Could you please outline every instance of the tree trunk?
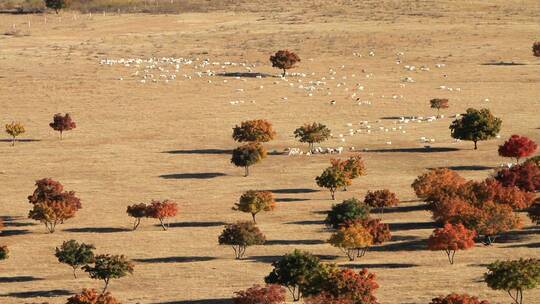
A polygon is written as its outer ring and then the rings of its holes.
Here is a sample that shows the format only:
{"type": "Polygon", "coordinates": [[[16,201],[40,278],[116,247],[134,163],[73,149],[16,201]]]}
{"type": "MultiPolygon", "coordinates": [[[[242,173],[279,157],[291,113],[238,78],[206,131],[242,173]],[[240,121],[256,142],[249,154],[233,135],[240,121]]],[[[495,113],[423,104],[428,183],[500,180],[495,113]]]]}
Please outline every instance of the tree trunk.
{"type": "Polygon", "coordinates": [[[166,226],[165,226],[162,218],[159,219],[162,229],[163,227],[164,232],[165,231],[167,230],[166,226]]]}
{"type": "Polygon", "coordinates": [[[335,189],[330,189],[331,196],[332,200],[335,200],[335,189]]]}
{"type": "Polygon", "coordinates": [[[73,267],[73,275],[76,280],[77,278],[76,271],[76,267],[73,267]]]}
{"type": "Polygon", "coordinates": [[[245,166],[245,173],[244,177],[248,177],[249,175],[249,166],[245,166]]]}
{"type": "Polygon", "coordinates": [[[282,77],[285,77],[286,75],[286,69],[283,69],[282,77]]]}
{"type": "Polygon", "coordinates": [[[357,250],[353,249],[346,249],[345,252],[346,250],[346,255],[347,255],[350,261],[354,261],[356,256],[355,251],[357,250]]]}
{"type": "Polygon", "coordinates": [[[141,219],[140,218],[136,218],[134,222],[133,231],[135,231],[138,227],[140,224],[141,219]]]}
{"type": "Polygon", "coordinates": [[[102,291],[102,295],[103,294],[105,293],[107,289],[109,284],[109,280],[111,279],[108,278],[106,279],[104,279],[105,285],[102,291]]]}
{"type": "Polygon", "coordinates": [[[477,150],[477,141],[474,141],[474,150],[477,150]]]}
{"type": "Polygon", "coordinates": [[[15,144],[16,139],[15,138],[17,137],[13,136],[12,137],[12,146],[16,145],[15,144]]]}
{"type": "Polygon", "coordinates": [[[256,223],[256,217],[255,219],[256,215],[255,213],[252,213],[252,218],[255,225],[256,223]]]}
{"type": "Polygon", "coordinates": [[[63,131],[60,131],[60,140],[64,139],[63,138],[63,131]]]}
{"type": "Polygon", "coordinates": [[[445,250],[449,261],[452,266],[454,263],[454,256],[456,251],[454,250],[445,250]]]}

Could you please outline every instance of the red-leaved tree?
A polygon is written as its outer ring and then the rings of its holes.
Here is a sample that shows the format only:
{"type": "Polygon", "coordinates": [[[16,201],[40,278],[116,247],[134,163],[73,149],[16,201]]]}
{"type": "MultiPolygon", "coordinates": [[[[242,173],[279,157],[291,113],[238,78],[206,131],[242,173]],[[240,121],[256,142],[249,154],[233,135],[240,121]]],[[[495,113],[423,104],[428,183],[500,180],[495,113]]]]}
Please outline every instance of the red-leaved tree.
{"type": "Polygon", "coordinates": [[[399,203],[399,199],[397,197],[395,193],[391,192],[387,189],[383,189],[385,190],[368,191],[364,199],[364,203],[373,208],[379,208],[381,215],[384,211],[384,208],[395,206],[399,203]]]}
{"type": "Polygon", "coordinates": [[[455,171],[451,170],[447,168],[438,168],[430,171],[419,176],[411,185],[414,190],[416,194],[419,198],[425,199],[432,195],[434,191],[438,191],[444,186],[450,185],[455,186],[459,186],[467,181],[462,177],[455,171]]]}
{"type": "Polygon", "coordinates": [[[532,48],[533,55],[536,57],[540,57],[540,41],[536,41],[538,42],[534,42],[532,48]]]}
{"type": "Polygon", "coordinates": [[[466,229],[462,224],[453,225],[451,224],[447,224],[442,228],[435,229],[433,233],[428,240],[428,248],[431,250],[441,250],[446,253],[450,264],[454,264],[454,255],[457,250],[465,250],[474,247],[474,239],[476,235],[475,231],[466,229]]]}
{"type": "Polygon", "coordinates": [[[433,300],[429,303],[432,304],[490,304],[490,302],[486,300],[480,300],[476,297],[467,295],[468,294],[459,294],[453,293],[448,295],[443,297],[443,296],[432,299],[433,300]]]}
{"type": "Polygon", "coordinates": [[[535,152],[537,148],[537,144],[532,140],[527,137],[523,136],[516,135],[512,135],[503,145],[499,146],[498,151],[499,155],[503,157],[515,158],[518,164],[521,158],[531,156],[535,152]]]}
{"type": "Polygon", "coordinates": [[[66,304],[122,304],[117,300],[108,292],[104,293],[100,293],[93,289],[85,289],[79,294],[77,294],[69,298],[68,299],[66,304]]]}
{"type": "Polygon", "coordinates": [[[534,192],[540,190],[540,167],[533,162],[526,162],[519,165],[512,166],[511,168],[505,168],[498,171],[495,176],[495,179],[499,181],[503,186],[508,187],[515,186],[525,191],[534,192]]]}
{"type": "Polygon", "coordinates": [[[163,230],[167,230],[169,228],[169,224],[168,219],[177,215],[178,211],[178,205],[176,202],[169,200],[160,201],[152,200],[146,211],[147,217],[158,219],[163,230]]]}
{"type": "Polygon", "coordinates": [[[76,212],[81,208],[81,203],[79,198],[75,196],[75,192],[71,191],[64,191],[62,184],[49,178],[46,178],[36,181],[36,188],[32,195],[28,196],[28,200],[33,206],[29,213],[29,218],[42,222],[50,233],[53,233],[57,224],[60,224],[69,219],[75,216],[76,212]]]}
{"type": "Polygon", "coordinates": [[[375,280],[376,278],[375,274],[369,272],[365,268],[358,272],[348,268],[335,271],[331,271],[320,288],[320,292],[313,296],[306,298],[305,303],[310,304],[326,304],[330,303],[335,304],[354,304],[358,303],[367,304],[379,304],[374,294],[375,290],[379,288],[379,286],[375,280]]]}
{"type": "Polygon", "coordinates": [[[270,284],[265,286],[255,285],[243,291],[239,291],[234,293],[235,295],[232,299],[234,304],[280,304],[285,303],[286,297],[286,290],[281,285],[270,284]]]}
{"type": "Polygon", "coordinates": [[[53,120],[54,121],[49,124],[49,126],[60,133],[60,139],[62,139],[62,136],[63,132],[71,130],[75,128],[76,128],[76,124],[72,119],[68,112],[64,115],[63,115],[59,113],[54,115],[53,120]]]}

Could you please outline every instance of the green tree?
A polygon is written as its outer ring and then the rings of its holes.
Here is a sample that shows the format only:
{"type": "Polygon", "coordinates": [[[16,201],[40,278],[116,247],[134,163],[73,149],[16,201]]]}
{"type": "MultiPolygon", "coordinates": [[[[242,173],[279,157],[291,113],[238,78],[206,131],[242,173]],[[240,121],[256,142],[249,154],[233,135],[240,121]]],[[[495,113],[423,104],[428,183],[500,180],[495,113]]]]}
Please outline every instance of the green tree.
{"type": "Polygon", "coordinates": [[[320,187],[329,189],[331,194],[332,200],[335,200],[335,193],[338,188],[342,188],[348,185],[350,181],[345,171],[335,166],[332,166],[327,168],[323,171],[321,175],[315,178],[317,185],[320,187]]]}
{"type": "Polygon", "coordinates": [[[540,282],[540,259],[526,259],[520,258],[519,260],[497,261],[492,263],[487,266],[488,272],[484,274],[484,280],[491,289],[498,290],[503,290],[507,292],[516,304],[523,304],[523,292],[524,290],[536,288],[540,282]]]}
{"type": "Polygon", "coordinates": [[[332,206],[330,211],[329,211],[325,220],[325,224],[329,227],[336,229],[342,226],[356,221],[368,219],[370,212],[370,207],[362,202],[355,198],[351,198],[343,201],[342,203],[336,204],[332,206]]]}
{"type": "Polygon", "coordinates": [[[450,126],[451,132],[451,137],[462,140],[473,141],[475,146],[475,151],[477,148],[477,142],[487,140],[495,137],[501,131],[502,120],[496,117],[487,109],[480,109],[480,110],[469,108],[463,116],[453,121],[450,126]]]}
{"type": "Polygon", "coordinates": [[[73,268],[73,276],[77,279],[76,271],[78,268],[83,266],[94,262],[94,255],[93,250],[95,249],[94,245],[82,243],[80,244],[74,240],[64,241],[60,248],[55,248],[55,255],[60,263],[67,264],[73,268]]]}
{"type": "Polygon", "coordinates": [[[134,269],[134,265],[123,255],[113,255],[105,254],[95,256],[94,265],[87,265],[83,267],[83,270],[87,272],[92,279],[104,280],[105,285],[102,293],[105,293],[111,279],[120,278],[133,273],[134,269]]]}
{"type": "Polygon", "coordinates": [[[270,274],[265,279],[266,284],[278,284],[287,287],[292,295],[294,301],[298,301],[303,294],[304,290],[309,288],[313,280],[316,276],[321,266],[319,258],[308,252],[302,251],[296,249],[292,253],[284,255],[280,260],[274,262],[272,265],[274,267],[270,274]]]}
{"type": "Polygon", "coordinates": [[[232,154],[231,163],[238,167],[245,167],[245,177],[249,176],[249,167],[260,162],[261,160],[265,158],[267,153],[265,149],[261,144],[257,143],[251,143],[239,147],[233,150],[232,154]]]}
{"type": "Polygon", "coordinates": [[[249,190],[243,194],[238,201],[232,209],[252,214],[253,222],[256,223],[256,214],[262,211],[270,211],[274,210],[276,204],[273,195],[270,191],[259,191],[249,190]]]}
{"type": "Polygon", "coordinates": [[[9,258],[9,250],[7,246],[0,246],[0,260],[4,260],[9,258]]]}
{"type": "Polygon", "coordinates": [[[70,0],[45,0],[45,4],[47,8],[54,9],[56,14],[58,14],[60,10],[68,7],[70,3],[70,0]]]}
{"type": "Polygon", "coordinates": [[[266,241],[265,237],[259,229],[253,222],[245,221],[239,221],[238,223],[226,225],[221,235],[219,236],[218,241],[220,245],[231,245],[234,251],[236,259],[240,259],[244,256],[246,248],[250,246],[257,245],[262,245],[266,241]]]}
{"type": "Polygon", "coordinates": [[[331,130],[327,128],[324,124],[314,122],[310,124],[308,122],[302,126],[298,128],[294,131],[295,138],[298,138],[300,142],[307,143],[309,144],[309,149],[312,150],[314,143],[318,143],[322,142],[326,140],[330,137],[331,130]]]}

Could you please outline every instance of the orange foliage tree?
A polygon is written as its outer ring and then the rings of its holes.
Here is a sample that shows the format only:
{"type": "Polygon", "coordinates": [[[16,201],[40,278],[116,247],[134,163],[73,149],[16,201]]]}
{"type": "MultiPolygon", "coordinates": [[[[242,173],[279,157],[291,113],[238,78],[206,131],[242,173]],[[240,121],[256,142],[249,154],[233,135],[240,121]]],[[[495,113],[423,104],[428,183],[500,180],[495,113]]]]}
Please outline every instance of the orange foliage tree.
{"type": "Polygon", "coordinates": [[[360,257],[364,256],[367,250],[373,243],[373,237],[370,233],[366,228],[359,224],[350,225],[341,227],[333,234],[328,241],[331,245],[338,248],[344,252],[348,257],[350,261],[354,261],[356,257],[360,257]]]}
{"type": "Polygon", "coordinates": [[[445,109],[449,107],[449,100],[446,98],[435,98],[430,100],[430,104],[431,108],[433,108],[437,109],[437,116],[439,116],[440,110],[441,109],[445,109]]]}
{"type": "Polygon", "coordinates": [[[234,304],[281,304],[285,303],[286,297],[286,290],[282,286],[273,284],[269,284],[265,286],[255,285],[249,288],[244,291],[239,291],[234,293],[235,295],[232,299],[234,304]]]}
{"type": "Polygon", "coordinates": [[[540,167],[536,163],[532,162],[525,162],[525,163],[513,166],[510,168],[505,168],[500,170],[496,173],[495,178],[504,186],[508,187],[515,186],[525,191],[531,192],[540,191],[540,167]]]}
{"type": "Polygon", "coordinates": [[[515,158],[518,164],[521,158],[531,156],[535,152],[537,148],[537,144],[532,140],[527,137],[523,136],[516,135],[512,135],[504,144],[499,146],[498,151],[499,155],[503,157],[515,158]]]}
{"type": "Polygon", "coordinates": [[[451,225],[453,224],[447,224],[442,228],[435,229],[433,233],[428,240],[428,248],[431,250],[443,250],[447,255],[450,264],[454,264],[454,255],[457,250],[465,250],[474,247],[474,239],[476,235],[475,231],[466,229],[462,224],[451,225]]]}
{"type": "Polygon", "coordinates": [[[452,185],[457,186],[466,182],[467,181],[456,172],[447,168],[438,168],[430,171],[419,176],[411,185],[415,192],[418,197],[421,198],[426,199],[436,191],[448,185],[452,185]]]}
{"type": "Polygon", "coordinates": [[[399,199],[397,197],[395,193],[391,192],[387,189],[383,189],[385,190],[368,191],[364,199],[364,203],[373,208],[379,208],[382,215],[383,211],[384,213],[384,208],[395,206],[399,203],[399,199]]]}
{"type": "Polygon", "coordinates": [[[243,121],[240,126],[236,125],[233,129],[233,134],[232,136],[235,141],[242,142],[267,142],[274,139],[276,133],[273,129],[272,124],[266,120],[260,119],[255,120],[243,121]]]}
{"type": "Polygon", "coordinates": [[[486,300],[480,300],[476,297],[467,295],[468,294],[459,294],[453,293],[448,295],[443,297],[443,296],[432,299],[433,300],[429,303],[432,304],[490,304],[490,302],[486,300]]]}
{"type": "Polygon", "coordinates": [[[153,200],[147,208],[146,213],[148,217],[158,219],[163,230],[167,230],[169,228],[169,224],[168,219],[177,215],[178,211],[178,205],[175,201],[169,200],[159,201],[153,200]]]}
{"type": "Polygon", "coordinates": [[[112,296],[109,292],[103,293],[99,293],[94,289],[85,289],[79,294],[75,295],[67,299],[67,304],[122,304],[112,296]]]}
{"type": "Polygon", "coordinates": [[[53,120],[54,121],[49,124],[49,126],[60,133],[60,139],[62,139],[62,136],[63,132],[71,130],[75,128],[76,128],[76,124],[72,119],[68,112],[64,115],[63,115],[59,113],[54,115],[53,120]]]}
{"type": "Polygon", "coordinates": [[[366,170],[365,165],[361,156],[359,155],[355,155],[345,160],[335,159],[331,159],[331,165],[335,168],[343,173],[346,179],[344,190],[346,190],[346,187],[352,183],[352,180],[357,178],[366,174],[366,170]]]}
{"type": "Polygon", "coordinates": [[[262,211],[271,211],[275,209],[276,203],[273,196],[272,192],[268,191],[259,191],[249,190],[243,194],[233,208],[233,210],[236,210],[248,213],[252,215],[253,222],[256,223],[256,214],[262,211]]]}
{"type": "Polygon", "coordinates": [[[45,178],[40,180],[36,181],[36,188],[32,195],[28,196],[28,200],[33,206],[29,213],[28,217],[35,220],[42,222],[50,233],[53,233],[57,224],[60,224],[69,219],[75,216],[76,212],[81,208],[81,203],[79,198],[75,196],[75,192],[71,191],[67,192],[63,190],[63,184],[49,178],[45,178]]]}
{"type": "Polygon", "coordinates": [[[278,50],[274,55],[270,56],[270,60],[272,64],[272,67],[275,67],[283,70],[282,78],[283,76],[284,78],[286,74],[286,70],[290,69],[295,67],[296,63],[300,62],[301,60],[299,56],[295,53],[291,51],[287,50],[278,50]]]}
{"type": "Polygon", "coordinates": [[[337,269],[334,267],[328,267],[329,271],[321,279],[321,284],[317,293],[306,298],[305,304],[379,304],[374,293],[379,287],[376,281],[376,275],[369,272],[365,268],[358,272],[348,268],[344,269],[337,269]]]}

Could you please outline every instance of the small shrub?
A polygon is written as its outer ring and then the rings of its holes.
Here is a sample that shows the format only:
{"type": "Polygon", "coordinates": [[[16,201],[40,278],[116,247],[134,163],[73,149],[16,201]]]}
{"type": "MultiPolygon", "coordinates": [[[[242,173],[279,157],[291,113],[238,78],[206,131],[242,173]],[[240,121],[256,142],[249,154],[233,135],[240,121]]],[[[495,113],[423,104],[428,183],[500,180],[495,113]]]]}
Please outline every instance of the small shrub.
{"type": "Polygon", "coordinates": [[[111,255],[105,254],[95,256],[94,265],[87,265],[83,267],[83,270],[88,273],[91,278],[94,279],[103,280],[105,284],[102,293],[105,293],[108,287],[109,283],[111,279],[120,278],[124,277],[128,274],[132,274],[134,270],[134,265],[123,255],[111,255]]]}
{"type": "Polygon", "coordinates": [[[233,210],[237,210],[248,213],[252,215],[253,222],[256,223],[256,214],[262,211],[270,211],[274,210],[276,204],[272,193],[268,191],[259,191],[249,190],[243,194],[233,208],[233,210]]]}
{"type": "Polygon", "coordinates": [[[299,56],[293,52],[292,51],[284,50],[278,50],[274,55],[270,56],[270,60],[272,64],[272,67],[275,67],[283,70],[282,78],[283,76],[284,78],[286,74],[286,70],[290,69],[295,67],[296,63],[300,62],[301,61],[299,56]]]}
{"type": "Polygon", "coordinates": [[[68,299],[66,304],[122,304],[117,300],[108,292],[103,293],[99,293],[94,289],[85,289],[79,294],[77,294],[69,298],[68,299]]]}
{"type": "Polygon", "coordinates": [[[524,290],[536,288],[540,282],[540,260],[536,259],[518,259],[520,260],[497,261],[492,263],[487,266],[488,272],[484,274],[484,280],[491,289],[498,290],[502,290],[507,292],[516,304],[523,304],[523,292],[524,290]]]}
{"type": "Polygon", "coordinates": [[[476,297],[470,296],[466,294],[459,294],[454,293],[447,295],[448,296],[434,298],[430,303],[431,304],[490,304],[489,301],[485,300],[480,300],[476,297]]]}
{"type": "Polygon", "coordinates": [[[232,300],[234,304],[280,304],[285,303],[286,290],[282,286],[270,284],[265,286],[255,285],[249,288],[244,291],[235,292],[235,295],[232,300]]]}
{"type": "Polygon", "coordinates": [[[25,129],[23,125],[19,122],[11,122],[10,124],[6,124],[5,127],[5,132],[12,137],[12,146],[16,145],[15,144],[16,138],[17,137],[22,134],[25,133],[25,129]]]}
{"type": "Polygon", "coordinates": [[[265,237],[259,229],[253,222],[247,222],[239,221],[238,223],[226,225],[221,235],[219,236],[218,241],[220,245],[230,245],[233,249],[235,253],[235,258],[240,259],[244,256],[246,248],[250,246],[257,245],[262,245],[266,241],[265,237]]]}
{"type": "Polygon", "coordinates": [[[450,264],[454,264],[454,255],[457,250],[465,250],[474,247],[474,239],[476,235],[475,231],[468,230],[461,224],[454,225],[450,224],[447,224],[442,228],[435,229],[433,233],[428,240],[428,248],[431,250],[441,250],[446,253],[450,264]]]}
{"type": "Polygon", "coordinates": [[[64,115],[63,115],[59,113],[54,115],[53,120],[54,121],[49,124],[49,126],[60,133],[60,139],[62,139],[63,133],[63,132],[71,130],[75,128],[76,128],[76,124],[72,119],[68,112],[64,115]]]}
{"type": "Polygon", "coordinates": [[[80,244],[74,240],[64,241],[60,248],[57,247],[55,250],[55,255],[60,263],[67,264],[73,268],[73,274],[74,278],[77,278],[76,271],[78,268],[94,262],[94,255],[93,250],[95,249],[94,245],[82,243],[80,244]]]}

